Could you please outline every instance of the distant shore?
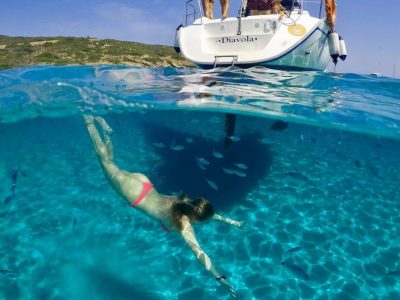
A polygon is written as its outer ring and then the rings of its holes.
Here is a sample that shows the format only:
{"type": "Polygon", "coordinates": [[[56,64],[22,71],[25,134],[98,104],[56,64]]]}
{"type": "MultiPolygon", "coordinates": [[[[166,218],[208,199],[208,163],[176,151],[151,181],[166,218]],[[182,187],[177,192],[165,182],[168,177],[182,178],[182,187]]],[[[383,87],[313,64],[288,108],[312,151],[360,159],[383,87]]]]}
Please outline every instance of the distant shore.
{"type": "Polygon", "coordinates": [[[89,65],[106,64],[134,66],[165,67],[169,66],[176,67],[192,67],[194,65],[176,53],[173,47],[161,45],[150,45],[133,42],[120,41],[108,39],[104,39],[67,37],[13,37],[0,35],[0,70],[9,69],[18,67],[40,65],[89,65]]]}

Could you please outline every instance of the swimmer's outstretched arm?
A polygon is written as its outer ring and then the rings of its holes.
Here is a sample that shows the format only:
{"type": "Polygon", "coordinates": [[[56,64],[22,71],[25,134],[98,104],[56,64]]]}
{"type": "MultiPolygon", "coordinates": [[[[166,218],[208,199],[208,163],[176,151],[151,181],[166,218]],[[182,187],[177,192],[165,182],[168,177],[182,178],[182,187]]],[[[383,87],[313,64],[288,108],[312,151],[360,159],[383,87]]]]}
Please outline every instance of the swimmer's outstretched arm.
{"type": "Polygon", "coordinates": [[[200,263],[204,266],[206,270],[210,272],[216,279],[219,282],[226,288],[227,288],[232,297],[236,298],[236,294],[234,289],[227,281],[225,276],[221,275],[216,269],[212,263],[210,258],[208,256],[202,249],[198,243],[193,229],[190,223],[188,218],[184,216],[182,219],[182,229],[180,232],[182,236],[187,244],[191,249],[200,263]]]}
{"type": "Polygon", "coordinates": [[[213,219],[219,221],[227,223],[240,229],[242,229],[244,227],[245,223],[244,221],[239,222],[226,217],[221,216],[217,214],[214,214],[213,217],[213,219]]]}

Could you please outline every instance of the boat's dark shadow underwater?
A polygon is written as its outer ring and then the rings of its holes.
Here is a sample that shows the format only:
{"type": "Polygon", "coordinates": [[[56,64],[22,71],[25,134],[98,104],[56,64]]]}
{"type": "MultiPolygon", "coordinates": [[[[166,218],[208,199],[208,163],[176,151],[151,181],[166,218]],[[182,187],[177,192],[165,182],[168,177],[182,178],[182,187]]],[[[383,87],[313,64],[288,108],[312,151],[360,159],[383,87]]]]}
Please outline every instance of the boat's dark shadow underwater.
{"type": "Polygon", "coordinates": [[[192,197],[204,197],[208,199],[219,209],[226,208],[232,205],[240,203],[257,184],[259,179],[263,178],[271,165],[271,155],[268,145],[259,143],[260,137],[256,134],[241,135],[239,140],[235,139],[229,146],[224,148],[224,140],[216,141],[209,140],[197,135],[192,135],[161,126],[143,123],[144,128],[151,128],[151,130],[142,130],[148,143],[153,146],[154,150],[162,159],[148,175],[160,193],[167,194],[185,193],[192,197]]]}

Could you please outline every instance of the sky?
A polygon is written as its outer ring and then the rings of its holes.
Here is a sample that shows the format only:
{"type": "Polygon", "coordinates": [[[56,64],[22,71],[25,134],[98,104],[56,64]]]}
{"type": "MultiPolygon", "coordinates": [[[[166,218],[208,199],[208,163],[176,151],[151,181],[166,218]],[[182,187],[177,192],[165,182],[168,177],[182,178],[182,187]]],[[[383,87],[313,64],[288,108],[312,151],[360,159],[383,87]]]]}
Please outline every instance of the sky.
{"type": "MultiPolygon", "coordinates": [[[[106,38],[155,44],[173,45],[175,29],[183,20],[186,0],[88,0],[0,0],[0,34],[12,36],[70,36],[106,38]]],[[[348,54],[347,60],[338,64],[335,71],[366,74],[377,72],[383,75],[400,78],[400,19],[398,15],[398,1],[392,0],[383,1],[369,0],[337,0],[337,22],[336,31],[345,38],[348,54]]],[[[237,16],[240,0],[231,0],[230,16],[237,16]]],[[[215,14],[217,18],[220,14],[219,0],[215,0],[215,14]]],[[[318,11],[319,5],[305,5],[313,12],[318,11]]],[[[333,71],[333,64],[329,64],[329,70],[333,71]]]]}

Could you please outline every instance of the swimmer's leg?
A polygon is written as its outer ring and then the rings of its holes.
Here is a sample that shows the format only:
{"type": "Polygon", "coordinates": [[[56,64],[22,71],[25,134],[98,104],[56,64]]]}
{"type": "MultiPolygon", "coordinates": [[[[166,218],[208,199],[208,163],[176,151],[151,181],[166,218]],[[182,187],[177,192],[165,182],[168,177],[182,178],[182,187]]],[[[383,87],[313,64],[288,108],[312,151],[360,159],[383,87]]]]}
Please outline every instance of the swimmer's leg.
{"type": "Polygon", "coordinates": [[[106,160],[111,160],[108,154],[107,148],[106,147],[99,134],[97,129],[94,124],[94,120],[93,116],[88,115],[84,115],[83,117],[89,133],[91,139],[96,153],[98,157],[101,161],[106,160]]]}
{"type": "Polygon", "coordinates": [[[95,119],[99,124],[102,129],[105,140],[104,142],[108,155],[109,159],[113,160],[113,148],[111,140],[111,136],[113,132],[112,128],[108,125],[106,121],[101,117],[96,117],[95,119]]]}
{"type": "MultiPolygon", "coordinates": [[[[90,136],[95,150],[101,164],[104,173],[111,184],[115,187],[120,185],[121,178],[124,178],[125,173],[116,166],[112,158],[109,154],[109,150],[106,145],[103,141],[95,125],[94,124],[94,120],[93,116],[85,115],[83,117],[87,127],[90,136]]],[[[105,125],[107,125],[104,120],[105,125]]],[[[105,137],[107,134],[105,132],[105,137]]],[[[111,145],[111,141],[109,144],[111,145]]]]}

